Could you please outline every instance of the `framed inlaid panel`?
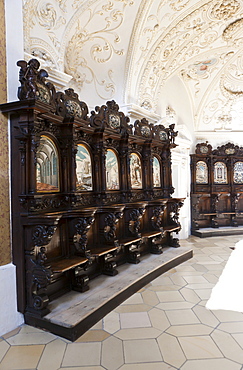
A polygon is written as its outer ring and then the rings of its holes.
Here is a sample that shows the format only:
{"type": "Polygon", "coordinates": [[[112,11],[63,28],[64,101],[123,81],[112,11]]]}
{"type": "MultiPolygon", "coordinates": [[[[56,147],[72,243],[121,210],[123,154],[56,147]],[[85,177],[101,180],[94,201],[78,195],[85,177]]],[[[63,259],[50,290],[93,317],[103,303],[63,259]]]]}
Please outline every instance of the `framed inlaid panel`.
{"type": "Polygon", "coordinates": [[[131,187],[134,189],[142,189],[142,171],[141,160],[137,153],[131,153],[130,160],[130,165],[131,183],[131,187]]]}
{"type": "Polygon", "coordinates": [[[226,184],[228,183],[227,174],[227,167],[225,163],[221,162],[216,162],[214,165],[214,183],[217,184],[226,184]]]}
{"type": "Polygon", "coordinates": [[[106,159],[106,189],[109,190],[118,190],[120,186],[119,185],[119,169],[117,157],[116,153],[113,150],[109,149],[107,150],[106,159]]]}
{"type": "Polygon", "coordinates": [[[92,163],[90,154],[86,146],[82,144],[78,144],[77,146],[76,161],[76,188],[77,190],[86,191],[92,191],[93,189],[92,174],[92,163]]]}
{"type": "Polygon", "coordinates": [[[243,182],[243,162],[239,162],[241,161],[234,163],[233,174],[233,179],[234,183],[238,184],[242,184],[243,182]]]}
{"type": "Polygon", "coordinates": [[[199,184],[208,184],[208,168],[207,164],[203,161],[198,161],[196,164],[196,183],[199,184]]]}
{"type": "Polygon", "coordinates": [[[161,187],[161,170],[160,163],[157,157],[155,156],[153,156],[153,186],[156,187],[161,187]]]}
{"type": "Polygon", "coordinates": [[[54,142],[45,135],[41,136],[39,145],[37,149],[36,158],[37,161],[36,166],[36,186],[37,192],[48,192],[59,191],[59,171],[58,154],[56,146],[54,142]]]}

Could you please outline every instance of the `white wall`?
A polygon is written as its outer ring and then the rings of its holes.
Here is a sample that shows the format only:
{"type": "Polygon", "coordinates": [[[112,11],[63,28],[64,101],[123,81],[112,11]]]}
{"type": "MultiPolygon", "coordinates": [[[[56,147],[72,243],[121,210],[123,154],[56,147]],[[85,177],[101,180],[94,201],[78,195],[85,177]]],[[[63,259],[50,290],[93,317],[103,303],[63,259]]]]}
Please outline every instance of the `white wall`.
{"type": "MultiPolygon", "coordinates": [[[[8,101],[13,101],[17,100],[17,90],[19,85],[18,78],[19,69],[16,65],[17,60],[23,59],[24,52],[23,49],[22,12],[22,1],[16,0],[5,0],[5,13],[7,56],[7,97],[8,101]]],[[[0,336],[14,329],[25,321],[24,320],[23,315],[17,311],[16,292],[16,267],[11,263],[4,266],[0,266],[0,336]]]]}
{"type": "Polygon", "coordinates": [[[0,318],[1,316],[0,325],[0,336],[14,329],[23,323],[23,315],[17,312],[16,289],[16,267],[12,264],[8,264],[0,267],[0,318]]]}

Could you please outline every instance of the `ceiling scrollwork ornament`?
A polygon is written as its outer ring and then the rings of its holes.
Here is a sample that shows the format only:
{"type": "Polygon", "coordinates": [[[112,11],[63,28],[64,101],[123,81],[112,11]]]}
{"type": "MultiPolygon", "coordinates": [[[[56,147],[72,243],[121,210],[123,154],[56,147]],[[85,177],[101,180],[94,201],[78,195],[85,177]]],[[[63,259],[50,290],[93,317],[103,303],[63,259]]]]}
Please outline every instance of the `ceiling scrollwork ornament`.
{"type": "Polygon", "coordinates": [[[240,18],[233,22],[228,25],[223,32],[223,34],[222,36],[225,41],[232,44],[235,44],[243,41],[242,29],[243,25],[243,18],[240,18]]]}
{"type": "Polygon", "coordinates": [[[190,0],[169,0],[169,4],[171,8],[175,11],[179,11],[183,9],[189,4],[190,0]]]}
{"type": "Polygon", "coordinates": [[[94,84],[97,95],[103,99],[108,99],[112,97],[116,89],[115,84],[112,78],[113,70],[106,67],[103,72],[107,73],[101,77],[97,75],[97,64],[107,65],[115,55],[120,57],[124,55],[124,50],[118,47],[121,40],[118,32],[124,21],[124,7],[128,5],[132,5],[134,1],[123,0],[123,9],[115,8],[116,4],[109,1],[105,2],[102,6],[98,6],[93,9],[88,9],[85,23],[79,21],[75,28],[72,36],[67,45],[65,59],[65,71],[72,76],[80,91],[84,84],[94,84]]]}
{"type": "Polygon", "coordinates": [[[218,1],[217,4],[212,7],[211,16],[218,20],[227,20],[229,19],[237,13],[240,8],[240,2],[237,0],[220,0],[222,1],[218,1]]]}

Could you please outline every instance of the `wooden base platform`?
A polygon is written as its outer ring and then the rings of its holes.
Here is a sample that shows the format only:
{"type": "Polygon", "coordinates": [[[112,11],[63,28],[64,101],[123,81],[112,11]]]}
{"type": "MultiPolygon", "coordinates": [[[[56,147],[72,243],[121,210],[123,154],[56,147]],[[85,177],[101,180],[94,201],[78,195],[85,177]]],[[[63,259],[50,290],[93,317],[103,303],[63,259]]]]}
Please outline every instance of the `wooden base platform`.
{"type": "Polygon", "coordinates": [[[110,277],[102,275],[89,282],[90,290],[83,293],[72,291],[53,301],[49,305],[51,312],[42,318],[34,316],[29,313],[25,315],[25,322],[30,325],[41,328],[68,339],[74,341],[83,334],[107,314],[137,291],[154,279],[172,268],[193,257],[193,251],[187,247],[171,248],[173,247],[164,247],[162,255],[156,255],[152,254],[141,257],[141,262],[136,265],[128,263],[118,267],[118,275],[110,277]]]}
{"type": "Polygon", "coordinates": [[[203,238],[215,236],[234,235],[238,235],[243,234],[243,226],[234,227],[228,226],[227,227],[211,228],[202,228],[198,230],[194,230],[192,231],[192,235],[199,236],[197,237],[203,238]]]}

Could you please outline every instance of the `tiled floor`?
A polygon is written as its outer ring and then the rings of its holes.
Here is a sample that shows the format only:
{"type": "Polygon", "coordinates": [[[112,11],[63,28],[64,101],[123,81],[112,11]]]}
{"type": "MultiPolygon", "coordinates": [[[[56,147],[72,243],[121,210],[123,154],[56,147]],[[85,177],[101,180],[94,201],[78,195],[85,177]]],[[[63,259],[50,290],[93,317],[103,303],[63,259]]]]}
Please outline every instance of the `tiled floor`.
{"type": "Polygon", "coordinates": [[[153,281],[118,307],[74,343],[46,332],[25,325],[6,335],[0,339],[0,370],[14,369],[23,370],[27,369],[50,370],[60,369],[93,370],[105,369],[112,370],[162,370],[171,369],[194,370],[243,370],[243,313],[222,310],[210,311],[204,307],[232,251],[230,247],[243,238],[243,236],[235,236],[215,237],[202,239],[194,237],[181,241],[181,245],[187,245],[193,248],[194,252],[193,258],[166,273],[153,281]]]}

